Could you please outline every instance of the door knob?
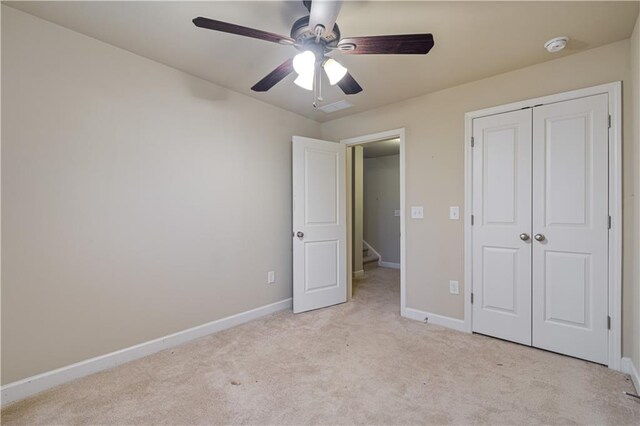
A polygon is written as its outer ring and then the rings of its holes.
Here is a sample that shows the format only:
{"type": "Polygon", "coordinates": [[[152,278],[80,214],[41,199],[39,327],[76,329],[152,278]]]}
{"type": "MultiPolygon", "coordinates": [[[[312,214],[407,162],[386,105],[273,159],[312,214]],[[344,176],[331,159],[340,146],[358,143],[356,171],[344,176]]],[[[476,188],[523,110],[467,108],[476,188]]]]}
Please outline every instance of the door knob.
{"type": "Polygon", "coordinates": [[[535,240],[540,242],[545,240],[545,236],[542,234],[537,234],[534,236],[535,240]]]}
{"type": "Polygon", "coordinates": [[[298,231],[296,235],[298,238],[302,239],[304,237],[304,233],[300,231],[298,231]]]}
{"type": "Polygon", "coordinates": [[[519,236],[521,240],[526,241],[528,241],[530,238],[528,234],[526,233],[521,233],[519,236]]]}

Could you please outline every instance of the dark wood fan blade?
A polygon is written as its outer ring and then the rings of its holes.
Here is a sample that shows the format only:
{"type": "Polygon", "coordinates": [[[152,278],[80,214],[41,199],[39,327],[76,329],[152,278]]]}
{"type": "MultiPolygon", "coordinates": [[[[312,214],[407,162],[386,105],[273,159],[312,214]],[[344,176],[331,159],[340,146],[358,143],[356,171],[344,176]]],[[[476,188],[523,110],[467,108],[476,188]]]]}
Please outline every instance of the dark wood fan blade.
{"type": "Polygon", "coordinates": [[[202,17],[198,17],[192,20],[197,27],[218,31],[249,37],[281,44],[293,45],[295,41],[289,37],[276,34],[260,30],[229,23],[202,17]]]}
{"type": "Polygon", "coordinates": [[[429,52],[434,45],[433,34],[407,34],[405,35],[391,35],[375,36],[353,37],[344,38],[339,42],[338,47],[343,53],[350,54],[425,54],[429,52]]]}
{"type": "Polygon", "coordinates": [[[357,94],[363,90],[361,86],[357,82],[349,72],[337,83],[337,84],[344,93],[348,95],[357,94]]]}
{"type": "Polygon", "coordinates": [[[267,91],[291,73],[293,72],[293,59],[289,59],[283,63],[270,73],[252,87],[251,90],[258,92],[263,92],[267,91]]]}

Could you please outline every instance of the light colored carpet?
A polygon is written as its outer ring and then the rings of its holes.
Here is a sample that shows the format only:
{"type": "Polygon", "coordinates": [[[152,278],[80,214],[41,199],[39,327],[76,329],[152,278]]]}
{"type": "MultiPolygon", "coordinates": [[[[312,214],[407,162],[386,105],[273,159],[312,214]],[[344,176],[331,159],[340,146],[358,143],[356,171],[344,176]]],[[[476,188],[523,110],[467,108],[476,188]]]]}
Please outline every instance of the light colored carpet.
{"type": "Polygon", "coordinates": [[[598,365],[482,336],[466,334],[401,318],[399,314],[399,273],[394,270],[376,268],[367,271],[367,278],[356,282],[354,302],[299,315],[283,312],[73,382],[12,405],[2,411],[2,424],[398,424],[541,424],[640,424],[640,404],[621,393],[634,390],[627,377],[598,365]]]}

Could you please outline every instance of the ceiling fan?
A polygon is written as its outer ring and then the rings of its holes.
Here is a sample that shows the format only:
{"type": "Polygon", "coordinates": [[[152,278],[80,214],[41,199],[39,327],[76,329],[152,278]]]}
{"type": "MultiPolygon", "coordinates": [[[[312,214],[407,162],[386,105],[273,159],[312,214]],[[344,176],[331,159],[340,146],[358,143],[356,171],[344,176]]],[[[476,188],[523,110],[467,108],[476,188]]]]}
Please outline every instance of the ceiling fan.
{"type": "Polygon", "coordinates": [[[343,65],[328,55],[335,51],[347,54],[427,54],[435,43],[431,33],[351,37],[342,38],[336,20],[342,4],[342,0],[304,0],[303,2],[310,14],[299,19],[293,24],[289,37],[203,17],[193,18],[193,22],[197,27],[244,36],[295,47],[301,52],[283,63],[257,83],[251,89],[257,92],[266,92],[295,70],[298,75],[294,83],[307,90],[314,90],[316,101],[322,101],[320,68],[324,69],[331,85],[337,84],[345,94],[350,95],[361,92],[362,88],[343,65]]]}

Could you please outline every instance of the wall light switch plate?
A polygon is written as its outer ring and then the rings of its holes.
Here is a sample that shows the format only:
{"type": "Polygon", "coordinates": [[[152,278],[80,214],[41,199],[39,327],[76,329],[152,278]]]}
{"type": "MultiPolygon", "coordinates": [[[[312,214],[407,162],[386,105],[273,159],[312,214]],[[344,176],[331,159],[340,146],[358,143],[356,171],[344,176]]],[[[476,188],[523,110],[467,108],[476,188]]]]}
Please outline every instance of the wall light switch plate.
{"type": "Polygon", "coordinates": [[[412,206],[411,209],[411,218],[414,219],[422,219],[424,218],[423,207],[421,206],[412,206]]]}
{"type": "Polygon", "coordinates": [[[396,217],[400,217],[401,213],[402,212],[398,209],[396,210],[394,210],[394,216],[396,217]]]}
{"type": "Polygon", "coordinates": [[[452,220],[459,220],[459,207],[457,206],[451,206],[450,209],[449,218],[452,220]]]}
{"type": "Polygon", "coordinates": [[[267,283],[270,284],[275,283],[275,271],[270,271],[268,272],[267,283]]]}
{"type": "Polygon", "coordinates": [[[458,295],[459,293],[459,282],[457,281],[449,281],[449,286],[450,294],[453,294],[458,295]]]}

